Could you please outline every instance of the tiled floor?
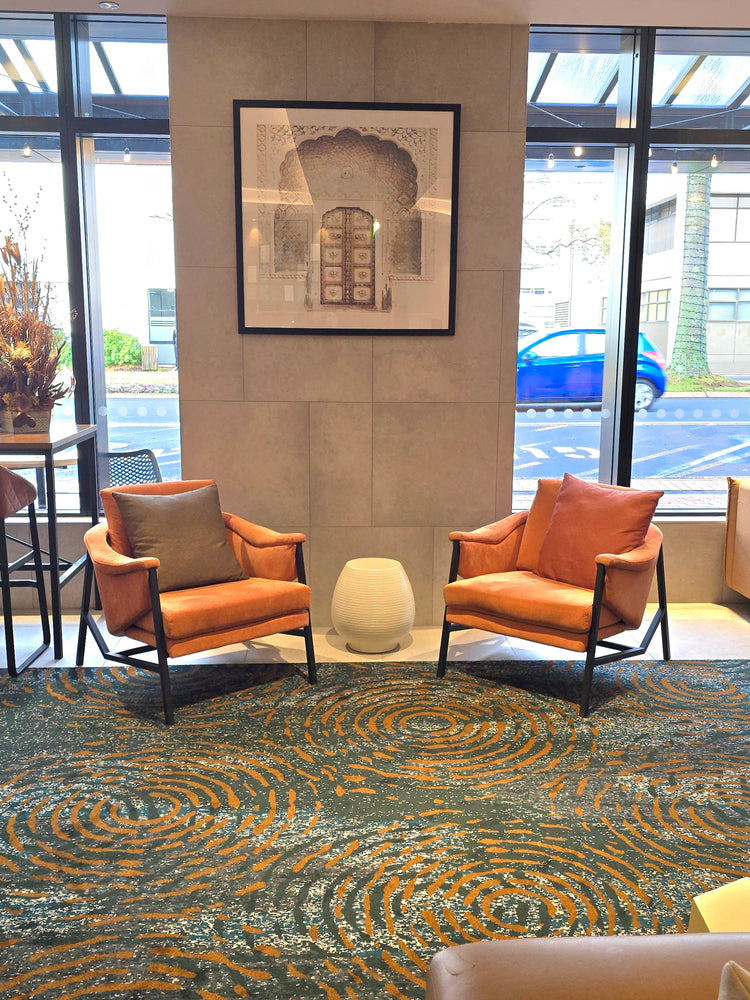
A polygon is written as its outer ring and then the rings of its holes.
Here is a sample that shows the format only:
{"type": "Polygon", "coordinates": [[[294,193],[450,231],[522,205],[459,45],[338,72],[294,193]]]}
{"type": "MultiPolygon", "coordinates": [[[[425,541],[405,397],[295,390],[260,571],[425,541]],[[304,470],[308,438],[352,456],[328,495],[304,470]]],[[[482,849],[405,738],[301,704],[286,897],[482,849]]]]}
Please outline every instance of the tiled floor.
{"type": "MultiPolygon", "coordinates": [[[[669,607],[672,659],[746,658],[750,655],[750,602],[736,605],[684,604],[669,607]]],[[[438,627],[415,628],[399,649],[386,654],[363,654],[350,651],[333,629],[314,629],[315,652],[318,662],[329,662],[379,660],[432,662],[437,660],[440,632],[438,627]]],[[[472,630],[452,635],[448,660],[474,661],[492,659],[570,659],[583,655],[478,631],[472,630]]],[[[305,662],[303,638],[279,635],[256,641],[249,649],[239,644],[217,652],[188,657],[190,662],[305,662]]],[[[71,667],[75,664],[77,617],[67,616],[64,623],[64,658],[56,662],[48,649],[33,666],[71,667]]],[[[39,624],[32,618],[19,618],[15,631],[19,659],[38,644],[39,624]]],[[[104,662],[90,636],[86,648],[85,665],[96,666],[104,662]]],[[[658,632],[645,658],[661,658],[661,647],[658,632]]],[[[623,637],[624,640],[637,639],[637,635],[623,637]]],[[[130,640],[118,640],[127,646],[130,640]]]]}

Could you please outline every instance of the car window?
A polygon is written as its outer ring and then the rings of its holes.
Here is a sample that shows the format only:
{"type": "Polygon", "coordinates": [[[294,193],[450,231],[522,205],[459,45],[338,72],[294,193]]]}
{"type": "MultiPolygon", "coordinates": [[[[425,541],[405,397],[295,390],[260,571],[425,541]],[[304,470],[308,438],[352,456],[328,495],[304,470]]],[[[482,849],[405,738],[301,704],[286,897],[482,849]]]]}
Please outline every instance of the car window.
{"type": "Polygon", "coordinates": [[[530,347],[530,351],[535,355],[541,358],[557,358],[570,356],[578,354],[578,345],[579,337],[577,333],[570,333],[557,336],[552,336],[544,340],[538,342],[530,347]]]}
{"type": "Polygon", "coordinates": [[[588,331],[585,336],[585,354],[604,354],[605,348],[605,335],[603,331],[588,331]]]}

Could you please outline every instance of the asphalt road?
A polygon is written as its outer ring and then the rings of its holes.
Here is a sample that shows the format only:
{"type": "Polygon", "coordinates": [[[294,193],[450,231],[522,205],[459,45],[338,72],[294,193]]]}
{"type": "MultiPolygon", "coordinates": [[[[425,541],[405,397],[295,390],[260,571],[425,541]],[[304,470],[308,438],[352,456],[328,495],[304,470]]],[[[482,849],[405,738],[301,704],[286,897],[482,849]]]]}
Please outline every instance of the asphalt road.
{"type": "MultiPolygon", "coordinates": [[[[650,410],[638,413],[634,430],[633,477],[712,477],[750,475],[750,398],[740,394],[727,397],[667,397],[657,401],[650,410]]],[[[565,470],[589,478],[597,478],[601,413],[598,409],[567,410],[539,408],[535,410],[520,410],[517,415],[514,457],[514,474],[516,478],[560,477],[565,470]]]]}
{"type": "MultiPolygon", "coordinates": [[[[633,475],[639,477],[667,476],[706,477],[733,475],[750,475],[750,398],[740,394],[727,397],[666,397],[656,403],[650,411],[638,413],[634,440],[633,475]]],[[[572,471],[584,477],[595,478],[598,472],[600,413],[598,409],[539,408],[518,411],[514,457],[514,473],[517,478],[537,478],[541,476],[561,476],[564,471],[572,471]]],[[[111,451],[148,446],[156,453],[165,478],[180,478],[179,419],[177,398],[170,396],[139,397],[118,395],[109,397],[109,434],[111,451]]]]}

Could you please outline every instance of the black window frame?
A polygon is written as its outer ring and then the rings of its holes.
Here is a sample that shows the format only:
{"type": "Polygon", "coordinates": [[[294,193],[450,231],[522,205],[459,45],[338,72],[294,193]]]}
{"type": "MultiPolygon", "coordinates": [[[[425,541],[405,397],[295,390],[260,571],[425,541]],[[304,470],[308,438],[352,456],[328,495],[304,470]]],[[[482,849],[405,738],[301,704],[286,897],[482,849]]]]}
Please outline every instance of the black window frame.
{"type": "MultiPolygon", "coordinates": [[[[98,279],[95,201],[90,195],[95,158],[94,143],[98,138],[115,137],[119,139],[160,138],[170,140],[169,117],[125,117],[120,113],[106,117],[81,114],[86,76],[84,50],[88,25],[109,22],[116,32],[124,32],[137,24],[167,27],[164,15],[118,15],[116,20],[107,15],[56,13],[52,15],[56,55],[58,115],[0,114],[0,133],[30,136],[59,136],[71,324],[71,354],[75,384],[73,400],[75,423],[98,425],[100,446],[107,438],[106,398],[101,315],[98,279]]],[[[89,497],[95,495],[96,469],[92,468],[85,449],[79,450],[78,473],[81,516],[91,514],[89,497]]],[[[19,19],[21,15],[3,14],[6,19],[19,19]]],[[[77,512],[59,516],[80,516],[77,512]]]]}

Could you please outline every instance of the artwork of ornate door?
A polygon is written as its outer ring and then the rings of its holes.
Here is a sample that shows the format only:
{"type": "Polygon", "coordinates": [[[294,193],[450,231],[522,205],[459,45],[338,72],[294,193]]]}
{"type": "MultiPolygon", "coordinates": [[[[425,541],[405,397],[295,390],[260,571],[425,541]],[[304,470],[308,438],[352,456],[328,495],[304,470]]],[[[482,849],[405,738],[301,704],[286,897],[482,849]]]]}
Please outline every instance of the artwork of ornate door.
{"type": "Polygon", "coordinates": [[[373,307],[375,302],[375,255],[373,217],[370,213],[355,207],[338,207],[325,213],[322,218],[321,231],[321,304],[373,307]]]}

